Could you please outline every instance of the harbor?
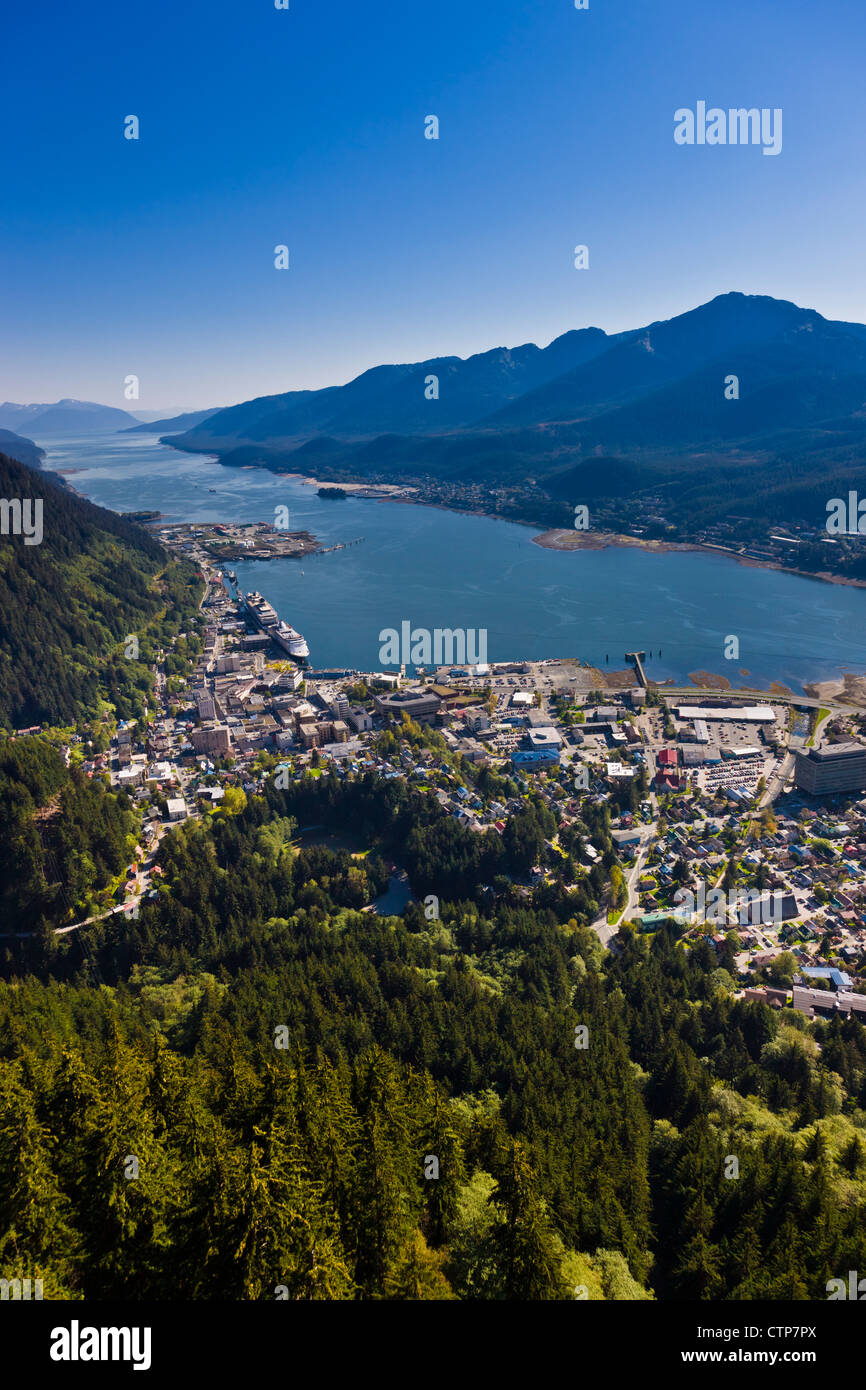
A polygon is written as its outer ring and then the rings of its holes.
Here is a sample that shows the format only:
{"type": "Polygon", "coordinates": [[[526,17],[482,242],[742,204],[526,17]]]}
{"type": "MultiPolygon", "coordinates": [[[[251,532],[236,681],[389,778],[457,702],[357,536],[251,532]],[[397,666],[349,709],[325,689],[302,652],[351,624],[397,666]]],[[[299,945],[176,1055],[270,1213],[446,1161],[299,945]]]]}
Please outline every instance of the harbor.
{"type": "MultiPolygon", "coordinates": [[[[160,523],[151,525],[154,533],[162,543],[172,550],[200,563],[206,562],[220,564],[241,560],[271,560],[279,558],[298,559],[321,552],[322,548],[314,535],[308,530],[291,531],[262,522],[160,523]]],[[[326,549],[341,548],[332,546],[326,549]]]]}

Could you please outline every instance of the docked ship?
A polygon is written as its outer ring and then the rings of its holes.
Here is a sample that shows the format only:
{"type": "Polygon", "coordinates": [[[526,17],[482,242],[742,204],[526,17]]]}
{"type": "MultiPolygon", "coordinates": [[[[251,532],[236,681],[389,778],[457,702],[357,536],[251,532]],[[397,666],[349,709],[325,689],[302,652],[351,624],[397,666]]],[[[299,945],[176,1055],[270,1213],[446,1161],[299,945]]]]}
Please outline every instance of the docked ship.
{"type": "Polygon", "coordinates": [[[287,623],[280,619],[275,609],[260,593],[253,591],[244,596],[239,593],[243,608],[254,623],[282,650],[298,663],[304,663],[309,655],[309,648],[303,636],[287,623]]]}

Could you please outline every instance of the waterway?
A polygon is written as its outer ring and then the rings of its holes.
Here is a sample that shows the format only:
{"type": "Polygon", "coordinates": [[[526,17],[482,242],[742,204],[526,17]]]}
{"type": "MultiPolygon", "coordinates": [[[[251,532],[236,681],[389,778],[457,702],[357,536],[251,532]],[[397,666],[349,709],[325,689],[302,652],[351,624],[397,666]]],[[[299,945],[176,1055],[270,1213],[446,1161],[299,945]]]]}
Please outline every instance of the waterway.
{"type": "Polygon", "coordinates": [[[66,473],[68,483],[94,502],[117,511],[154,509],[173,521],[274,521],[278,506],[289,506],[291,529],[309,529],[326,546],[364,536],[364,543],[302,560],[234,562],[241,589],[259,589],[282,616],[306,636],[314,668],[378,669],[382,631],[408,620],[413,628],[486,630],[488,660],[576,657],[601,667],[622,668],[626,650],[654,652],[646,664],[651,678],[685,681],[691,671],[710,670],[763,688],[776,679],[799,691],[804,682],[866,670],[866,591],[739,563],[727,557],[699,552],[651,553],[634,548],[556,552],[532,544],[533,529],[517,524],[429,507],[367,499],[323,500],[307,482],[257,469],[227,469],[211,458],[176,452],[152,434],[102,434],[37,440],[47,452],[44,467],[66,473]],[[725,660],[725,642],[730,635],[739,638],[739,661],[725,660]]]}

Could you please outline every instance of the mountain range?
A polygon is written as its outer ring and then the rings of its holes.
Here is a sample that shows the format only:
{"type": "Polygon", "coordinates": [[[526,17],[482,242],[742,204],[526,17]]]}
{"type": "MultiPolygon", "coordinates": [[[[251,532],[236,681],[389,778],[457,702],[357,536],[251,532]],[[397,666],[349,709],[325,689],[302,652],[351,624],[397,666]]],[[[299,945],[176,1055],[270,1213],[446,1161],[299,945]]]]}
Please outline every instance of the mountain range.
{"type": "Polygon", "coordinates": [[[578,500],[659,494],[673,517],[697,506],[707,517],[731,507],[778,519],[813,516],[816,506],[860,476],[866,453],[866,325],[828,320],[815,311],[769,297],[729,293],[674,318],[610,336],[598,328],[571,330],[541,349],[532,343],[477,354],[373,367],[345,385],[262,397],[218,411],[169,441],[177,448],[217,453],[225,464],[252,464],[324,477],[389,481],[418,479],[491,488],[521,486],[528,478],[546,497],[578,500]]]}
{"type": "Polygon", "coordinates": [[[38,436],[71,433],[109,432],[140,424],[136,417],[124,410],[95,403],[67,398],[54,403],[22,404],[7,402],[0,404],[0,427],[17,433],[23,428],[30,434],[38,436]]]}

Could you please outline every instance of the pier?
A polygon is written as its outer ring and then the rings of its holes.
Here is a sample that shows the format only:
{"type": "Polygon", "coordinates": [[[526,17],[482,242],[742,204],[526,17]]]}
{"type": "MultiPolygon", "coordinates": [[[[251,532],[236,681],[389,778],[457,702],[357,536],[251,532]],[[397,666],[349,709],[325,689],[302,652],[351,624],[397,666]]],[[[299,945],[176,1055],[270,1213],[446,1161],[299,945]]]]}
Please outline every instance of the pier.
{"type": "Polygon", "coordinates": [[[361,543],[366,539],[363,536],[346,542],[339,543],[329,546],[321,548],[314,553],[321,554],[342,550],[361,543]]]}
{"type": "Polygon", "coordinates": [[[637,679],[640,686],[646,689],[648,684],[646,675],[644,670],[643,663],[646,659],[646,651],[635,651],[633,652],[627,652],[624,659],[634,667],[637,679]]]}

